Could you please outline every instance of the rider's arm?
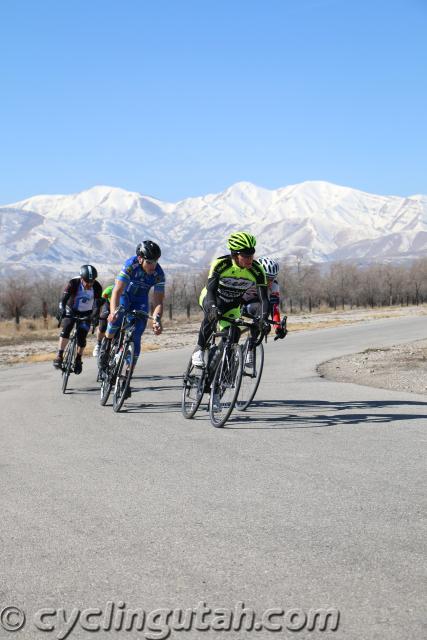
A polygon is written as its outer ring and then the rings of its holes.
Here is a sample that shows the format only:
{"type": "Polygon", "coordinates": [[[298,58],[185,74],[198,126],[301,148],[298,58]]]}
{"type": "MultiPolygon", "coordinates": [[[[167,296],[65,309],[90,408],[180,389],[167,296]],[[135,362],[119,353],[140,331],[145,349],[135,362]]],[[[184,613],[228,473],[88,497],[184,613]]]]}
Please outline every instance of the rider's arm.
{"type": "Polygon", "coordinates": [[[127,283],[121,280],[116,280],[114,288],[111,295],[110,308],[110,313],[108,317],[108,321],[113,321],[116,311],[120,304],[120,298],[126,287],[127,283]]]}
{"type": "Polygon", "coordinates": [[[272,320],[275,322],[280,323],[281,319],[280,314],[280,308],[278,303],[274,302],[273,301],[272,310],[272,320]]]}
{"type": "Polygon", "coordinates": [[[258,294],[260,302],[260,315],[263,320],[267,320],[269,313],[269,299],[266,285],[261,285],[257,287],[258,291],[258,294]]]}
{"type": "Polygon", "coordinates": [[[164,295],[165,295],[163,291],[158,291],[154,290],[152,299],[154,308],[153,313],[154,318],[152,327],[155,334],[158,335],[162,332],[162,326],[160,321],[163,314],[163,307],[164,295]]]}
{"type": "Polygon", "coordinates": [[[217,272],[213,271],[210,275],[208,279],[206,289],[207,289],[206,298],[206,303],[210,306],[217,305],[217,292],[219,279],[219,275],[217,272]]]}
{"type": "Polygon", "coordinates": [[[268,320],[270,306],[269,299],[269,295],[268,291],[266,274],[264,270],[258,262],[254,261],[252,269],[256,277],[255,283],[257,289],[257,293],[260,303],[260,316],[263,322],[268,320]]]}
{"type": "Polygon", "coordinates": [[[99,282],[96,279],[93,284],[94,298],[94,303],[91,316],[92,322],[95,326],[99,321],[99,317],[100,309],[104,301],[102,297],[102,288],[99,282]]]}
{"type": "Polygon", "coordinates": [[[280,323],[281,319],[280,312],[280,291],[278,285],[274,282],[270,294],[270,302],[272,313],[272,318],[274,322],[280,323]]]}
{"type": "MultiPolygon", "coordinates": [[[[272,312],[272,318],[274,322],[280,323],[281,319],[280,310],[280,290],[278,282],[274,280],[271,286],[270,293],[270,304],[272,312]]],[[[277,332],[277,326],[276,329],[277,332]]]]}
{"type": "Polygon", "coordinates": [[[70,280],[65,287],[60,300],[59,305],[59,309],[60,313],[64,316],[66,311],[66,307],[67,303],[71,296],[74,288],[75,288],[74,285],[73,280],[70,280]]]}

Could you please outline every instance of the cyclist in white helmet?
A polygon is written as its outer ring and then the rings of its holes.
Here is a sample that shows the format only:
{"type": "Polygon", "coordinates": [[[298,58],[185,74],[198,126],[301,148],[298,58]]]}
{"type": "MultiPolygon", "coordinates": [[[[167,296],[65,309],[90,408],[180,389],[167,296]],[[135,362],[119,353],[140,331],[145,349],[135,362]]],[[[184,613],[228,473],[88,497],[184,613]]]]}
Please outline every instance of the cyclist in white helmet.
{"type": "MultiPolygon", "coordinates": [[[[263,256],[257,259],[265,271],[267,278],[267,289],[269,300],[269,309],[272,321],[281,323],[280,308],[280,289],[277,277],[280,268],[278,263],[275,259],[265,256],[263,256]]],[[[252,287],[245,292],[243,299],[244,307],[244,312],[251,316],[259,316],[260,303],[257,292],[256,287],[252,287]]],[[[277,338],[284,338],[288,331],[282,326],[276,326],[275,331],[277,338]]]]}

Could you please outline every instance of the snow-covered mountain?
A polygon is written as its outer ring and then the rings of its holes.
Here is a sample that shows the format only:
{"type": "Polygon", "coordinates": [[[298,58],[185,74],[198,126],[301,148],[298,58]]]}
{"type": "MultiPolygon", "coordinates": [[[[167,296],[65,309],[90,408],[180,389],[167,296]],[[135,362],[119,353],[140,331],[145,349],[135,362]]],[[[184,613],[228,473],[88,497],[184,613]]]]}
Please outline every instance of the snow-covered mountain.
{"type": "Polygon", "coordinates": [[[19,268],[39,268],[72,273],[83,263],[90,262],[103,272],[112,271],[134,252],[137,243],[146,238],[157,240],[162,249],[162,264],[170,268],[205,268],[214,256],[226,253],[225,240],[228,234],[237,230],[248,230],[256,236],[258,254],[269,254],[282,258],[302,255],[306,261],[323,262],[336,260],[371,261],[392,261],[427,256],[427,196],[419,195],[409,197],[381,196],[319,181],[296,184],[275,190],[268,190],[247,182],[236,183],[222,193],[186,199],[176,203],[169,203],[118,188],[100,186],[72,195],[37,196],[0,208],[0,269],[4,272],[19,268]]]}

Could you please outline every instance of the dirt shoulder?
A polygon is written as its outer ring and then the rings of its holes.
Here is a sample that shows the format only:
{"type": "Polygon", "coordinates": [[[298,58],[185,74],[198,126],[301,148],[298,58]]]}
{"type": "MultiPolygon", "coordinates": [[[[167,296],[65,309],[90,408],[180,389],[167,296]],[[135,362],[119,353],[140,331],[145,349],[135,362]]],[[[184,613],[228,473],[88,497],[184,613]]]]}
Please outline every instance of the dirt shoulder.
{"type": "Polygon", "coordinates": [[[420,394],[427,394],[427,339],[381,349],[369,349],[363,352],[331,360],[318,366],[317,371],[323,377],[333,380],[392,390],[403,391],[420,394]]]}
{"type": "MultiPolygon", "coordinates": [[[[56,328],[49,328],[44,332],[39,329],[33,332],[29,332],[24,328],[19,332],[12,333],[10,330],[0,335],[0,367],[18,364],[53,360],[57,349],[60,329],[56,328]]],[[[156,336],[147,330],[144,334],[142,345],[142,352],[163,349],[174,349],[194,344],[200,324],[200,319],[189,321],[185,318],[165,322],[164,330],[161,336],[156,336]]],[[[87,338],[86,357],[91,354],[96,342],[96,336],[90,332],[87,338]]]]}
{"type": "MultiPolygon", "coordinates": [[[[406,391],[427,395],[427,339],[391,347],[387,349],[373,349],[323,363],[318,367],[319,375],[335,380],[395,390],[406,391]]],[[[427,315],[427,304],[422,306],[381,308],[372,310],[358,309],[308,314],[293,314],[287,318],[289,331],[304,331],[370,321],[382,318],[427,315]]],[[[27,362],[37,362],[53,359],[57,346],[58,328],[42,331],[23,331],[19,333],[3,332],[0,336],[0,367],[27,362]]],[[[157,337],[148,331],[144,334],[142,351],[174,349],[195,344],[201,317],[194,316],[190,321],[186,318],[166,320],[163,334],[157,337]]],[[[89,334],[88,339],[87,354],[90,354],[95,343],[95,337],[89,334]]]]}

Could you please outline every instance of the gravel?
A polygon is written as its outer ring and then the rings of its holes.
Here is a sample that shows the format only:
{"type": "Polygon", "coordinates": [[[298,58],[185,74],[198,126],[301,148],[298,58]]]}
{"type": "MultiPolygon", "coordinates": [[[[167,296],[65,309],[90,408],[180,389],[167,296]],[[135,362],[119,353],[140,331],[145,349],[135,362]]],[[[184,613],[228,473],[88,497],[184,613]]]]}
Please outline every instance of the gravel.
{"type": "Polygon", "coordinates": [[[392,390],[403,391],[420,394],[427,394],[427,339],[381,349],[369,349],[363,352],[331,360],[320,364],[317,369],[320,376],[333,380],[392,390]]]}

